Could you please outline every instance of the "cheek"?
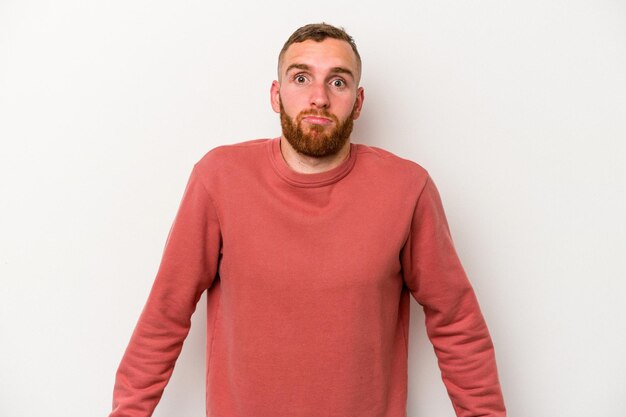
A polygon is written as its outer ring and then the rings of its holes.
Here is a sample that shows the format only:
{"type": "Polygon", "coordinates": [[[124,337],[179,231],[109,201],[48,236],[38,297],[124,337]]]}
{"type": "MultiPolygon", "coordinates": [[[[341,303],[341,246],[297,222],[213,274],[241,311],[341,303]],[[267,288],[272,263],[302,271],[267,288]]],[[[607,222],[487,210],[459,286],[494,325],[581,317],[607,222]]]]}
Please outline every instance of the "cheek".
{"type": "Polygon", "coordinates": [[[303,108],[302,99],[296,95],[290,94],[287,92],[281,94],[280,99],[284,109],[286,113],[292,116],[296,114],[303,108]]]}
{"type": "Polygon", "coordinates": [[[354,110],[357,106],[358,104],[355,96],[351,96],[347,98],[345,97],[344,96],[340,102],[341,113],[344,118],[350,115],[354,110]]]}

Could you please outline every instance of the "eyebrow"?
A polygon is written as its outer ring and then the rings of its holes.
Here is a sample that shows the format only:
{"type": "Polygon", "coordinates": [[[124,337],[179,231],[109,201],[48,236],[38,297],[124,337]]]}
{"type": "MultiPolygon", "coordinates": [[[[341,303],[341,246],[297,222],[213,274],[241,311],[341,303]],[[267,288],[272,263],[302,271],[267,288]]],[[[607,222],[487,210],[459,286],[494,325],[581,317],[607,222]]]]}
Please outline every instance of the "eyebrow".
{"type": "MultiPolygon", "coordinates": [[[[345,74],[349,75],[352,79],[355,79],[354,75],[352,71],[346,68],[342,67],[334,67],[331,69],[331,73],[338,74],[345,74]]],[[[286,69],[285,74],[289,73],[292,69],[298,69],[308,71],[310,71],[311,67],[305,64],[293,63],[295,64],[288,65],[290,66],[286,69]]]]}

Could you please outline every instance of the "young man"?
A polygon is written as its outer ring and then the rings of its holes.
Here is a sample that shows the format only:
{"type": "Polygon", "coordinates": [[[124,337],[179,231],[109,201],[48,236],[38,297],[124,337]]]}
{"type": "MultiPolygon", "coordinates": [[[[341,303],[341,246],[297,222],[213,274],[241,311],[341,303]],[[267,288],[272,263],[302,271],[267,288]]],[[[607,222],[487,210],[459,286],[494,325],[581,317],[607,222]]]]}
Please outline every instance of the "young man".
{"type": "Polygon", "coordinates": [[[384,151],[349,142],[354,120],[359,117],[365,96],[360,86],[361,64],[355,43],[343,30],[324,24],[303,26],[289,38],[279,56],[278,79],[271,84],[271,105],[280,114],[283,136],[275,139],[259,140],[213,149],[195,166],[165,248],[162,263],[150,295],[118,371],[111,417],[149,417],[159,400],[189,329],[191,316],[202,293],[208,289],[207,379],[207,417],[405,417],[407,396],[407,342],[410,294],[424,307],[428,334],[437,354],[442,375],[458,417],[501,417],[505,414],[490,337],[473,292],[455,252],[437,190],[424,168],[384,151]]]}

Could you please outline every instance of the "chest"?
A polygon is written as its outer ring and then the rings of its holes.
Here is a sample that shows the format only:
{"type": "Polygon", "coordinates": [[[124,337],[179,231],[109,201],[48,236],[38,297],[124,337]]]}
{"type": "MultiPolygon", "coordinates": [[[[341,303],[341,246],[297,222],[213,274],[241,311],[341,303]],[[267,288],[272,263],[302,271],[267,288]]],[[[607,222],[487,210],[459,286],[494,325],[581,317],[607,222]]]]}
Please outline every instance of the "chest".
{"type": "Polygon", "coordinates": [[[383,287],[400,275],[400,253],[408,234],[413,206],[411,196],[387,186],[369,183],[340,183],[318,188],[266,187],[261,183],[241,189],[234,189],[222,197],[227,200],[220,214],[223,243],[221,256],[220,273],[224,286],[253,284],[256,288],[279,289],[291,288],[295,291],[316,289],[322,291],[339,287],[383,287]]]}

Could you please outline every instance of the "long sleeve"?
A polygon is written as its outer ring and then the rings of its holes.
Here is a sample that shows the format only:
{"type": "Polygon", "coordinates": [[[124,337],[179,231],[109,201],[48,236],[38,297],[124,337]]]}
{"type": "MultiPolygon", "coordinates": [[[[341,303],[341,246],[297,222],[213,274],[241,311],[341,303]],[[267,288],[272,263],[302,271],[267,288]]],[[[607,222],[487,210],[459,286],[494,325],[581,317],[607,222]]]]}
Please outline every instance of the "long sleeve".
{"type": "Polygon", "coordinates": [[[439,195],[431,179],[427,178],[417,203],[409,236],[402,253],[402,261],[405,283],[418,303],[424,308],[427,333],[436,353],[443,380],[458,417],[504,417],[506,413],[497,373],[493,344],[473,290],[468,280],[454,248],[439,195]]]}
{"type": "Polygon", "coordinates": [[[216,274],[221,242],[219,221],[211,199],[195,168],[189,180],[178,212],[166,243],[161,263],[147,302],[143,310],[117,372],[113,398],[113,409],[109,417],[148,417],[152,414],[170,377],[190,327],[190,320],[202,292],[210,286],[216,274]]]}

